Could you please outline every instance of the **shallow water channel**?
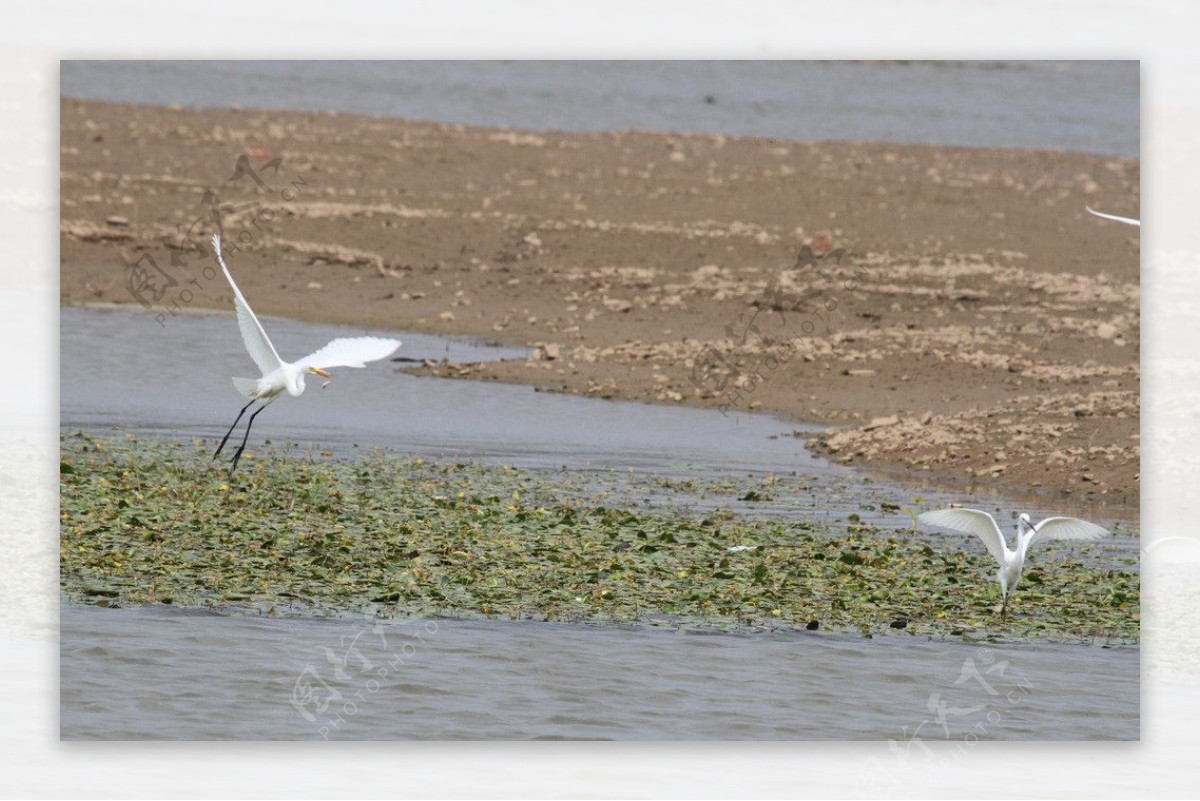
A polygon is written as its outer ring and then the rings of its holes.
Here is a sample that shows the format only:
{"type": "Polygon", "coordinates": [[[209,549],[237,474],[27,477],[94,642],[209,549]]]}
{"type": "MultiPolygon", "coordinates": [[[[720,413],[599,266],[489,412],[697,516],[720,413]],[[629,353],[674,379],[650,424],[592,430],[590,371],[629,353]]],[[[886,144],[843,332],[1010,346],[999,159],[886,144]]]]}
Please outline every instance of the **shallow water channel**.
{"type": "MultiPolygon", "coordinates": [[[[923,739],[1137,739],[1139,730],[1139,650],[1033,642],[989,643],[937,642],[901,635],[873,639],[821,633],[687,634],[661,629],[523,622],[431,620],[314,620],[162,609],[108,609],[64,605],[61,621],[61,732],[68,739],[390,739],[394,738],[839,739],[923,739]]],[[[267,440],[347,454],[366,447],[437,458],[474,459],[595,476],[597,485],[610,486],[624,475],[699,476],[793,474],[812,476],[808,496],[754,505],[754,514],[850,514],[888,526],[906,526],[911,518],[882,504],[910,505],[914,490],[861,476],[812,456],[792,434],[803,426],[767,416],[595,400],[494,383],[414,377],[395,371],[403,365],[377,362],[362,370],[336,369],[331,387],[313,379],[302,398],[284,397],[258,418],[249,450],[267,440]]],[[[231,315],[184,314],[160,323],[140,310],[63,308],[61,329],[61,420],[63,431],[219,439],[244,402],[229,382],[230,375],[256,375],[231,315]]],[[[397,356],[462,361],[521,357],[525,352],[468,341],[398,333],[404,344],[397,356]]],[[[283,358],[295,359],[335,337],[385,333],[267,318],[263,323],[283,358]]],[[[674,493],[642,500],[698,508],[710,501],[674,493]]],[[[1136,541],[1121,537],[1106,545],[1113,557],[1136,552],[1136,541]]],[[[922,490],[926,506],[956,497],[946,491],[922,490]]]]}
{"type": "MultiPolygon", "coordinates": [[[[338,368],[328,389],[312,376],[301,399],[283,396],[256,420],[250,448],[262,441],[316,443],[333,451],[359,447],[382,447],[424,456],[486,459],[526,467],[710,468],[716,470],[837,471],[823,460],[816,459],[791,434],[802,426],[757,415],[586,399],[517,385],[416,377],[397,372],[406,365],[377,361],[364,369],[338,368]]],[[[245,402],[228,379],[234,375],[258,375],[230,315],[183,314],[160,325],[152,314],[124,309],[63,308],[61,328],[61,420],[63,429],[120,430],[181,436],[221,437],[245,402]]],[[[525,350],[416,334],[373,331],[268,318],[263,323],[283,359],[298,359],[336,336],[393,335],[404,342],[396,358],[471,361],[525,357],[525,350]]]]}

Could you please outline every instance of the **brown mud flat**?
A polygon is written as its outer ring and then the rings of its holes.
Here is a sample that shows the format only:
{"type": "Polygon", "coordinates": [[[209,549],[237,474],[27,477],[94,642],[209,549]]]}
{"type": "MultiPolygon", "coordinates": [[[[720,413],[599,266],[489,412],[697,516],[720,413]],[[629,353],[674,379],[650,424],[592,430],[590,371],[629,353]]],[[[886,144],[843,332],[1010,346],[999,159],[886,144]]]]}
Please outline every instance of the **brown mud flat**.
{"type": "Polygon", "coordinates": [[[220,217],[231,267],[258,313],[359,326],[481,336],[535,347],[529,360],[481,364],[425,364],[416,372],[532,384],[539,389],[663,403],[764,411],[832,426],[809,444],[837,461],[1048,490],[1136,507],[1139,496],[1139,230],[1090,217],[1083,204],[1137,217],[1140,167],[1137,160],[1051,151],[975,149],[859,142],[805,142],[652,132],[569,134],[474,128],[325,113],[165,108],[64,100],[61,107],[61,302],[145,302],[148,327],[181,308],[232,308],[231,294],[204,248],[220,217]]]}

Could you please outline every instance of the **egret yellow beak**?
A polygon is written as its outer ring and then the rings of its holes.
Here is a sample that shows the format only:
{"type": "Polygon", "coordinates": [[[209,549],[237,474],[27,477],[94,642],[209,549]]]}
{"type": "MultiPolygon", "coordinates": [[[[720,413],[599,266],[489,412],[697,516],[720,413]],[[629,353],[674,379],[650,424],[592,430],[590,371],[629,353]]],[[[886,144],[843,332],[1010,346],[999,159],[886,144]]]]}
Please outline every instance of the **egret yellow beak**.
{"type": "Polygon", "coordinates": [[[322,389],[326,388],[330,385],[332,378],[331,374],[323,369],[314,367],[307,368],[309,372],[327,379],[325,383],[322,385],[322,389]]]}

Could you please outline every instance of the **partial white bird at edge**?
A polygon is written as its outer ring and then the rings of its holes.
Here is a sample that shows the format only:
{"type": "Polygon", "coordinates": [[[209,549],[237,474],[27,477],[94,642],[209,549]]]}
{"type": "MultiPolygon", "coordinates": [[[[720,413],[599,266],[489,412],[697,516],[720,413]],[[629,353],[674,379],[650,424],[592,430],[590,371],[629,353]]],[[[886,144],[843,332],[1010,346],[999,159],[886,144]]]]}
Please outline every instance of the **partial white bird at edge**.
{"type": "Polygon", "coordinates": [[[1089,206],[1084,205],[1087,211],[1095,216],[1106,219],[1123,223],[1129,225],[1140,227],[1140,220],[1132,218],[1124,217],[1100,212],[1093,209],[1089,206]]]}

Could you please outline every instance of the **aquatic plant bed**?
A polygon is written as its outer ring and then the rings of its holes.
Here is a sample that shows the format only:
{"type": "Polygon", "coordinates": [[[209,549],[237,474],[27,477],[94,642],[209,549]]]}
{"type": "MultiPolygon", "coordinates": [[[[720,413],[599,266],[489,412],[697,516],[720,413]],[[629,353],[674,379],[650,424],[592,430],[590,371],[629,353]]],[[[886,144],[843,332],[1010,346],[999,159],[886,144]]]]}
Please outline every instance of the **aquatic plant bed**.
{"type": "Polygon", "coordinates": [[[158,603],[194,607],[246,607],[275,613],[417,615],[688,626],[727,630],[780,629],[1013,639],[1025,637],[1108,644],[1137,644],[1140,629],[1139,578],[1135,556],[1125,565],[1079,558],[1077,552],[1049,545],[1023,577],[1006,621],[995,617],[1000,598],[992,559],[976,542],[866,524],[840,501],[827,516],[744,515],[717,508],[691,509],[696,497],[741,500],[805,492],[801,479],[789,479],[685,480],[640,476],[627,496],[581,471],[537,470],[371,454],[353,460],[268,446],[248,455],[235,475],[210,458],[213,443],[66,434],[61,439],[60,583],[66,602],[112,606],[158,603]],[[653,502],[641,498],[653,486],[653,502]]]}

